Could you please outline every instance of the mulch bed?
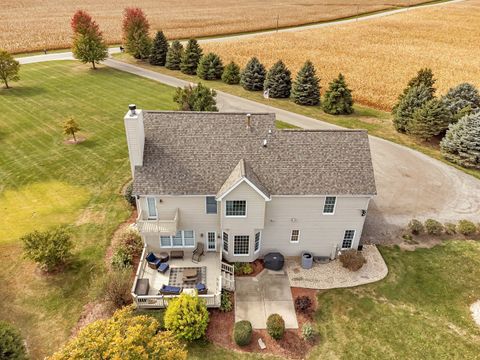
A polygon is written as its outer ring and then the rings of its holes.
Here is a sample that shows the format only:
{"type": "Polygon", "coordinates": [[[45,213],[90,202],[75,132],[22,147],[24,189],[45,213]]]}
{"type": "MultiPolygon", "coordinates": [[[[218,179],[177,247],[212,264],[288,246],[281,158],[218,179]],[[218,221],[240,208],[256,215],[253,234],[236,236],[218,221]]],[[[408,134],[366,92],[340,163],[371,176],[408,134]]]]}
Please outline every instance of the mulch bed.
{"type": "Polygon", "coordinates": [[[261,273],[265,267],[264,266],[264,262],[262,259],[258,259],[253,262],[249,263],[252,265],[253,271],[252,273],[247,275],[243,274],[235,274],[236,277],[254,277],[261,273]]]}
{"type": "Polygon", "coordinates": [[[64,140],[63,143],[69,145],[73,145],[81,143],[85,141],[87,139],[84,137],[78,137],[77,135],[76,142],[73,138],[71,139],[64,140]]]}

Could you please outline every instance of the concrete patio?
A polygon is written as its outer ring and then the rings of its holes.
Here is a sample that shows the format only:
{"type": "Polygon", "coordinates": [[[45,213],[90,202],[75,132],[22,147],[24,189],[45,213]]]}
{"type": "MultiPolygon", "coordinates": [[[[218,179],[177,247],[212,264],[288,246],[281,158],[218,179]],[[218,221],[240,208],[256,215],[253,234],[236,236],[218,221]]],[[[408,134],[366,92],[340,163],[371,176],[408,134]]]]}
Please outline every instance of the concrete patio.
{"type": "Polygon", "coordinates": [[[246,320],[250,321],[254,329],[266,329],[266,321],[269,315],[276,313],[280,314],[285,321],[286,328],[293,329],[299,328],[295,312],[289,281],[287,276],[283,271],[279,272],[267,270],[263,270],[257,277],[236,277],[235,305],[235,321],[246,320]]]}

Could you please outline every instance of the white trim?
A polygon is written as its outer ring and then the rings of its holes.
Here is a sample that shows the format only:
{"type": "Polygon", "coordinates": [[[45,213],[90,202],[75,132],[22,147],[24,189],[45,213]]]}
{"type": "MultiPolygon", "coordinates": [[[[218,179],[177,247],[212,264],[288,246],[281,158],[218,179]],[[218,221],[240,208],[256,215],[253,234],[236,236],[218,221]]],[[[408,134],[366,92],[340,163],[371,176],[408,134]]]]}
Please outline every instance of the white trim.
{"type": "Polygon", "coordinates": [[[262,231],[260,230],[258,230],[254,232],[255,236],[254,234],[254,254],[258,253],[259,252],[261,248],[262,238],[262,231]],[[259,239],[259,246],[257,250],[255,250],[256,241],[256,237],[257,233],[260,234],[259,239]]]}
{"type": "Polygon", "coordinates": [[[237,200],[225,200],[224,212],[224,216],[227,218],[246,218],[248,214],[248,206],[247,200],[239,199],[235,199],[237,200]],[[227,215],[227,204],[225,204],[229,201],[245,201],[245,215],[227,215]]]}
{"type": "Polygon", "coordinates": [[[300,229],[291,229],[290,236],[290,243],[293,244],[298,244],[300,241],[300,229]],[[292,241],[293,230],[294,231],[298,231],[298,237],[297,235],[298,240],[296,241],[292,241]]]}
{"type": "Polygon", "coordinates": [[[259,195],[263,197],[265,201],[269,201],[272,200],[259,189],[249,180],[245,177],[243,177],[240,179],[235,183],[223,194],[219,197],[218,196],[217,200],[220,201],[237,187],[243,182],[245,182],[256,191],[259,195]]]}
{"type": "Polygon", "coordinates": [[[207,245],[207,251],[210,251],[215,252],[217,248],[217,232],[215,231],[207,231],[206,241],[207,245]],[[214,249],[210,249],[209,246],[209,237],[208,237],[212,232],[214,235],[214,249]]]}
{"type": "Polygon", "coordinates": [[[330,216],[335,214],[337,203],[337,197],[332,195],[326,195],[325,198],[323,205],[322,212],[323,216],[324,215],[330,216]],[[324,212],[327,198],[328,198],[331,197],[335,198],[335,202],[334,204],[333,211],[330,213],[326,213],[324,212]]]}
{"type": "Polygon", "coordinates": [[[193,230],[177,230],[181,232],[182,245],[173,245],[173,237],[177,236],[175,235],[169,235],[171,236],[165,235],[160,235],[159,238],[160,248],[165,249],[172,249],[191,248],[195,248],[197,242],[196,240],[195,231],[193,230]],[[185,245],[185,240],[184,231],[192,231],[193,235],[193,245],[185,245]],[[164,246],[163,247],[161,238],[163,237],[169,237],[170,239],[170,246],[164,246]]]}
{"type": "Polygon", "coordinates": [[[354,248],[354,244],[356,235],[356,230],[354,229],[345,229],[343,235],[341,242],[341,250],[345,250],[352,249],[354,248]],[[351,242],[351,246],[349,248],[345,248],[343,247],[343,243],[345,239],[345,233],[348,231],[353,231],[353,236],[351,242]]]}
{"type": "Polygon", "coordinates": [[[272,198],[324,198],[327,196],[334,196],[338,198],[372,198],[377,195],[372,195],[371,194],[365,195],[319,195],[315,195],[311,194],[313,195],[271,195],[272,198]]]}
{"type": "Polygon", "coordinates": [[[148,196],[150,197],[146,197],[147,207],[147,216],[148,220],[154,220],[158,219],[158,215],[157,202],[156,198],[152,196],[148,196]],[[155,215],[153,216],[150,215],[150,210],[149,199],[153,199],[154,205],[155,215]]]}
{"type": "Polygon", "coordinates": [[[233,238],[233,256],[240,257],[246,257],[250,256],[250,235],[234,235],[233,238]],[[246,254],[235,254],[235,238],[237,237],[247,237],[248,239],[248,243],[247,241],[248,247],[248,253],[246,254]]]}

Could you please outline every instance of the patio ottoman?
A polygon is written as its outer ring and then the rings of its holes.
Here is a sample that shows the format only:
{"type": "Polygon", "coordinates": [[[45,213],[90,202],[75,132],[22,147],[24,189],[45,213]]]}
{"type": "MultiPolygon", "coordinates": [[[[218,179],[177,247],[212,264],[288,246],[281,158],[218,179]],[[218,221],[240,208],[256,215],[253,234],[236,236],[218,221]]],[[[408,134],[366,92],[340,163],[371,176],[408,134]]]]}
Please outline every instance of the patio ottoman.
{"type": "Polygon", "coordinates": [[[161,263],[157,270],[160,273],[165,273],[169,268],[169,264],[165,262],[161,263]]]}
{"type": "Polygon", "coordinates": [[[175,259],[183,259],[184,257],[184,251],[182,250],[172,250],[174,251],[170,251],[170,258],[175,259]]]}

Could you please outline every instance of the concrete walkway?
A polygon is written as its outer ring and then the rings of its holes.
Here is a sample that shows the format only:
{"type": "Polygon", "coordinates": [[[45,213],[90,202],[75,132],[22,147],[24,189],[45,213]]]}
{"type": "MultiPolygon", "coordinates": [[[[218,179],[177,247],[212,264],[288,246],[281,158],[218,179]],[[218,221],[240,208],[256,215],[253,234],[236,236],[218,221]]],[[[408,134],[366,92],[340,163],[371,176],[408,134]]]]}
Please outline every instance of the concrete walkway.
{"type": "Polygon", "coordinates": [[[267,270],[263,270],[257,277],[236,277],[235,304],[235,321],[246,320],[250,321],[254,329],[266,329],[266,321],[269,315],[276,313],[280,314],[284,320],[287,329],[297,329],[298,325],[291,292],[289,280],[287,276],[284,272],[275,272],[267,270]]]}

